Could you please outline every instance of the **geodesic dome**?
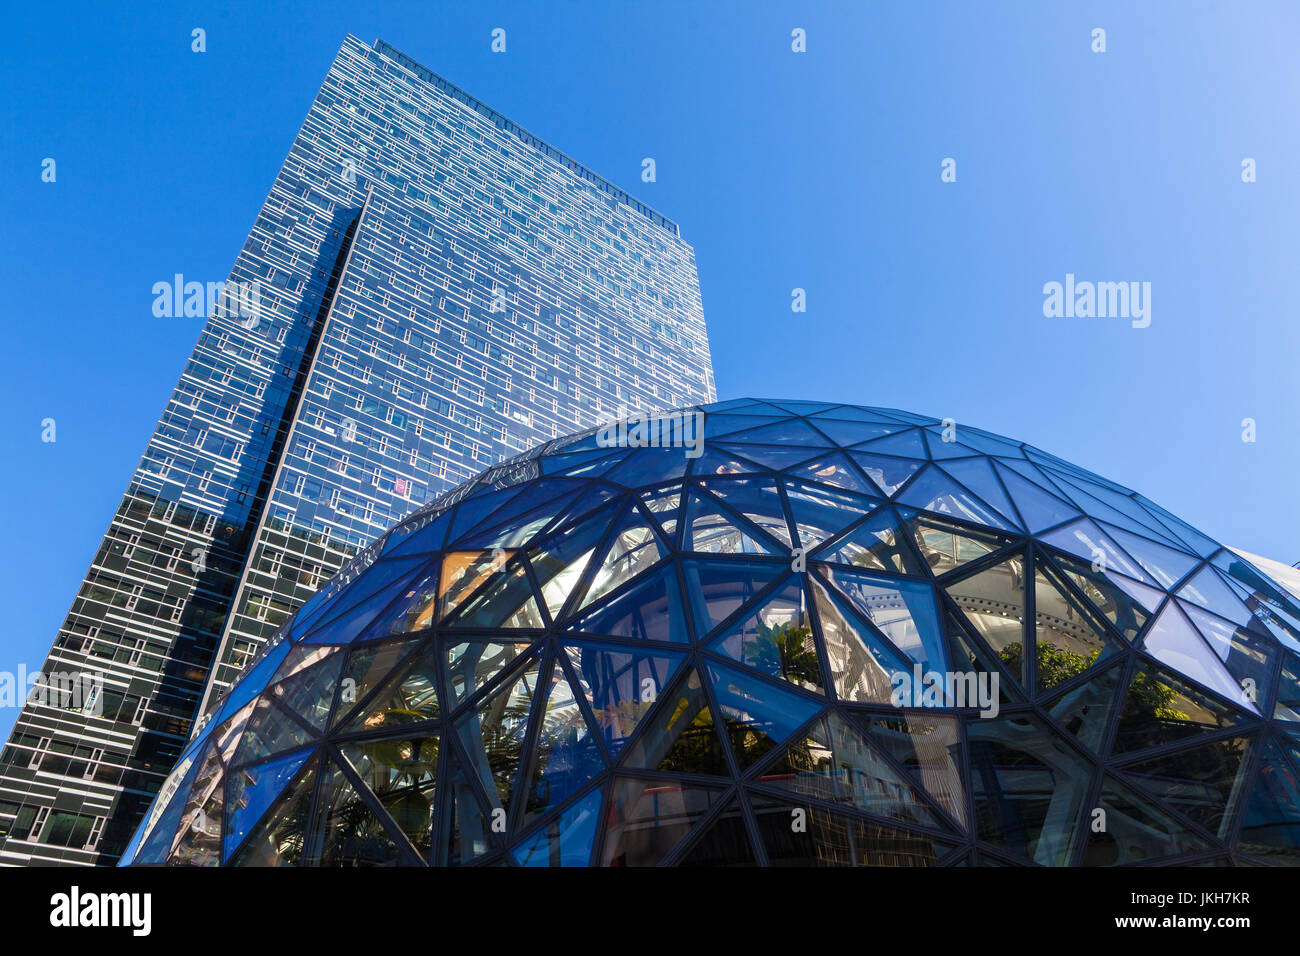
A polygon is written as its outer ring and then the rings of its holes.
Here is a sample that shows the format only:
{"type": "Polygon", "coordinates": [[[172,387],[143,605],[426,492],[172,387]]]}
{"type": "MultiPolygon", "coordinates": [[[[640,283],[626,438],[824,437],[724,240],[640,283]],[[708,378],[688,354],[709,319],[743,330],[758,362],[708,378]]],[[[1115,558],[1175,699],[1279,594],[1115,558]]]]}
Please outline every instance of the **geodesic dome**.
{"type": "Polygon", "coordinates": [[[1251,564],[1137,494],[1025,444],[897,410],[803,402],[740,400],[704,406],[704,447],[606,447],[602,432],[560,439],[488,471],[395,526],[304,605],[249,668],[185,752],[125,854],[124,863],[228,865],[747,865],[862,865],[1226,863],[1299,860],[1300,606],[1251,564]]]}

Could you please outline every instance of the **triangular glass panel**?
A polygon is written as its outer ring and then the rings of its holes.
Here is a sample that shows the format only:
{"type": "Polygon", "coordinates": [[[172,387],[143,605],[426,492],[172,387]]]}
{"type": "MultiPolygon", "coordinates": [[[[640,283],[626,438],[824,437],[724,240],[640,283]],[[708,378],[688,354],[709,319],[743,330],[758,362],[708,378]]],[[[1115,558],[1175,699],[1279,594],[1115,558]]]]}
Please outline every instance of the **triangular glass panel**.
{"type": "MultiPolygon", "coordinates": [[[[255,812],[241,815],[241,827],[255,826],[246,843],[232,856],[242,837],[237,838],[227,829],[224,844],[227,865],[249,867],[300,866],[309,829],[308,814],[318,775],[317,763],[315,759],[268,812],[259,795],[253,797],[256,807],[255,812]]],[[[276,796],[280,794],[287,780],[277,780],[276,796]]],[[[226,807],[230,807],[231,791],[227,791],[226,807]]],[[[255,791],[263,785],[259,781],[250,788],[255,791]]],[[[239,775],[259,767],[234,772],[239,775]]],[[[227,810],[228,821],[232,818],[227,810]]]]}
{"type": "Polygon", "coordinates": [[[827,417],[818,417],[812,421],[818,431],[823,432],[841,447],[856,445],[902,431],[909,427],[900,423],[885,424],[876,422],[858,421],[848,421],[827,417]]]}
{"type": "Polygon", "coordinates": [[[1247,630],[1195,606],[1179,601],[1183,610],[1235,680],[1246,700],[1263,704],[1270,698],[1271,685],[1275,662],[1279,651],[1276,644],[1253,631],[1247,630]]]}
{"type": "Polygon", "coordinates": [[[690,559],[681,562],[694,615],[697,637],[702,639],[766,587],[788,566],[784,563],[764,562],[748,560],[690,559]]]}
{"type": "Polygon", "coordinates": [[[435,785],[440,745],[439,735],[435,732],[422,732],[417,736],[410,738],[342,743],[340,749],[369,789],[375,795],[390,817],[422,857],[426,857],[430,851],[435,803],[435,785]]]}
{"type": "Polygon", "coordinates": [[[776,483],[772,478],[754,478],[750,479],[718,480],[706,482],[705,487],[728,507],[768,534],[788,550],[794,547],[776,483]]]}
{"type": "Polygon", "coordinates": [[[953,717],[914,713],[901,713],[897,715],[873,715],[866,720],[870,741],[890,755],[960,827],[967,827],[966,801],[961,769],[963,761],[959,722],[953,717]]]}
{"type": "Polygon", "coordinates": [[[968,458],[979,455],[978,451],[956,439],[945,440],[943,436],[943,429],[932,427],[924,430],[926,440],[931,458],[936,461],[968,458]]]}
{"type": "Polygon", "coordinates": [[[991,507],[1011,524],[1019,527],[1020,521],[1017,512],[1002,485],[996,476],[990,459],[980,458],[943,462],[941,466],[942,472],[960,484],[980,500],[991,507]]]}
{"type": "Polygon", "coordinates": [[[779,470],[811,460],[824,454],[824,447],[800,447],[785,445],[742,444],[718,443],[715,448],[729,455],[735,455],[768,469],[779,470]]]}
{"type": "Polygon", "coordinates": [[[1023,667],[1026,617],[1025,604],[1025,563],[1023,557],[1017,556],[955,582],[946,585],[945,590],[966,619],[989,645],[1012,674],[1023,681],[1024,677],[1023,667]]]}
{"type": "Polygon", "coordinates": [[[539,461],[542,473],[547,476],[558,475],[573,477],[586,473],[593,465],[604,464],[608,466],[621,460],[629,453],[629,449],[596,448],[598,449],[543,456],[539,461]]]}
{"type": "Polygon", "coordinates": [[[313,740],[313,733],[268,697],[264,695],[256,701],[253,713],[249,720],[232,762],[236,766],[258,762],[271,755],[307,745],[313,740]]]}
{"type": "Polygon", "coordinates": [[[782,584],[762,605],[724,630],[710,645],[711,650],[772,677],[780,678],[810,691],[821,692],[823,685],[821,667],[799,576],[791,575],[782,584]]]}
{"type": "Polygon", "coordinates": [[[1097,665],[1121,649],[1119,642],[1109,635],[1098,617],[1067,593],[1061,583],[1042,567],[1035,567],[1035,651],[1037,692],[1041,694],[1097,665]]]}
{"type": "Polygon", "coordinates": [[[1058,696],[1047,700],[1042,704],[1054,719],[1093,753],[1102,753],[1109,720],[1115,709],[1124,671],[1123,662],[1107,667],[1089,677],[1087,681],[1073,686],[1058,696]]]}
{"type": "Polygon", "coordinates": [[[887,495],[892,495],[918,471],[925,465],[924,461],[878,455],[854,450],[848,453],[869,478],[887,495]]]}
{"type": "Polygon", "coordinates": [[[381,553],[383,558],[397,557],[430,553],[442,550],[446,534],[452,519],[452,511],[414,516],[396,527],[384,538],[381,553]]]}
{"type": "Polygon", "coordinates": [[[539,714],[533,748],[524,779],[529,780],[524,812],[525,825],[565,801],[606,768],[600,750],[570,684],[557,660],[554,666],[539,714]]]}
{"type": "MultiPolygon", "coordinates": [[[[423,630],[433,626],[437,609],[440,582],[444,579],[441,565],[435,562],[421,576],[411,579],[402,589],[391,592],[394,600],[366,629],[357,640],[365,641],[423,630]]],[[[487,564],[492,562],[488,557],[487,564]]]]}
{"type": "Polygon", "coordinates": [[[1214,835],[1223,839],[1231,828],[1233,799],[1241,797],[1244,774],[1250,762],[1248,757],[1255,738],[1240,735],[1138,760],[1122,768],[1126,777],[1214,835]]]}
{"type": "Polygon", "coordinates": [[[378,685],[391,677],[397,665],[424,637],[412,637],[398,639],[378,644],[371,644],[350,650],[347,662],[342,672],[338,700],[331,723],[335,724],[352,712],[356,703],[365,700],[366,696],[378,685]]]}
{"type": "Polygon", "coordinates": [[[346,644],[356,638],[379,613],[400,594],[404,585],[421,574],[431,563],[427,555],[413,558],[405,558],[382,561],[368,569],[351,588],[348,608],[337,614],[328,614],[303,635],[302,644],[346,644]]]}
{"type": "Polygon", "coordinates": [[[613,539],[582,599],[582,606],[590,605],[651,567],[669,553],[668,548],[636,507],[631,505],[615,530],[613,539]]]}
{"type": "Polygon", "coordinates": [[[1179,597],[1191,602],[1239,625],[1246,626],[1254,624],[1258,630],[1259,626],[1254,616],[1237,595],[1222,579],[1217,570],[1207,565],[1195,573],[1177,593],[1179,597]]]}
{"type": "Polygon", "coordinates": [[[1197,835],[1141,794],[1107,774],[1100,794],[1099,807],[1104,813],[1104,829],[1090,828],[1082,866],[1118,866],[1138,864],[1213,849],[1213,844],[1197,835]]]}
{"type": "Polygon", "coordinates": [[[630,488],[637,488],[683,477],[692,460],[688,455],[689,449],[682,447],[640,447],[628,459],[604,475],[605,480],[630,488]]]}
{"type": "Polygon", "coordinates": [[[790,419],[780,423],[760,426],[743,433],[728,435],[728,441],[732,443],[786,445],[806,445],[814,448],[826,446],[826,439],[805,422],[800,419],[790,419]]]}
{"type": "MultiPolygon", "coordinates": [[[[1135,561],[1093,522],[1086,518],[1048,532],[1039,537],[1040,541],[1081,558],[1091,565],[1096,565],[1100,572],[1109,575],[1117,573],[1151,586],[1157,583],[1135,561]]],[[[1148,610],[1153,610],[1155,605],[1148,605],[1148,610]]]]}
{"type": "Polygon", "coordinates": [[[743,529],[742,523],[726,512],[709,498],[698,491],[693,491],[689,493],[686,511],[686,533],[684,549],[692,552],[722,554],[770,555],[779,553],[775,547],[756,538],[743,529]]]}
{"type": "Polygon", "coordinates": [[[503,573],[494,576],[486,586],[454,611],[444,622],[445,626],[488,628],[542,628],[545,624],[523,565],[516,561],[506,567],[503,573]]]}
{"type": "Polygon", "coordinates": [[[601,862],[604,866],[629,867],[657,866],[693,829],[725,792],[719,788],[627,778],[615,778],[611,791],[601,862]]]}
{"type": "Polygon", "coordinates": [[[757,865],[739,801],[733,798],[704,828],[701,834],[677,862],[678,867],[749,867],[757,865]]]}
{"type": "Polygon", "coordinates": [[[215,726],[228,719],[262,692],[273,677],[281,663],[285,660],[292,645],[286,640],[280,640],[265,647],[258,658],[251,662],[251,666],[246,666],[233,686],[229,690],[220,708],[211,719],[211,724],[215,726]]]}
{"type": "Polygon", "coordinates": [[[1028,715],[1016,714],[989,719],[970,720],[967,725],[973,795],[978,837],[1019,857],[1044,866],[1067,865],[1077,831],[1087,823],[1085,811],[1093,777],[1092,767],[1042,722],[1028,715]]]}
{"type": "MultiPolygon", "coordinates": [[[[1058,553],[1047,557],[1040,551],[1038,561],[1040,566],[1045,562],[1075,585],[1114,628],[1130,641],[1135,639],[1150,616],[1148,608],[1130,595],[1129,589],[1118,582],[1119,576],[1093,570],[1090,565],[1058,553]]],[[[1158,604],[1160,593],[1130,581],[1128,586],[1148,592],[1149,598],[1158,604]]]]}
{"type": "Polygon", "coordinates": [[[859,703],[888,703],[892,696],[892,680],[896,674],[910,674],[911,666],[902,655],[882,641],[875,630],[850,610],[847,601],[832,592],[815,576],[811,581],[818,622],[826,659],[837,695],[842,700],[859,703]]]}
{"type": "Polygon", "coordinates": [[[685,607],[678,582],[676,567],[670,563],[655,571],[647,573],[629,588],[593,608],[585,609],[563,629],[567,632],[581,632],[643,640],[669,641],[683,643],[688,641],[685,620],[685,607]]]}
{"type": "Polygon", "coordinates": [[[1169,667],[1234,702],[1252,713],[1258,713],[1254,704],[1219,658],[1204,641],[1175,602],[1170,601],[1148,630],[1142,642],[1143,649],[1169,667]]]}
{"type": "Polygon", "coordinates": [[[903,540],[891,509],[883,507],[844,534],[820,546],[812,556],[815,560],[851,565],[855,567],[921,576],[923,570],[916,556],[903,540]]]}
{"type": "Polygon", "coordinates": [[[1153,576],[1160,585],[1168,589],[1185,576],[1198,562],[1197,558],[1117,528],[1108,528],[1109,533],[1119,544],[1153,576]]]}
{"type": "Polygon", "coordinates": [[[356,714],[340,727],[341,732],[386,731],[409,724],[438,719],[441,713],[437,690],[438,650],[435,643],[430,643],[414,656],[412,663],[393,675],[378,693],[360,707],[356,714]]]}
{"type": "Polygon", "coordinates": [[[994,551],[1011,545],[1014,539],[990,532],[977,531],[936,518],[914,516],[910,510],[905,513],[904,524],[934,575],[942,575],[994,551]]]}
{"type": "Polygon", "coordinates": [[[580,580],[596,548],[604,538],[617,513],[613,507],[599,511],[581,521],[551,536],[544,542],[528,549],[527,555],[550,615],[555,618],[580,580]]]}
{"type": "Polygon", "coordinates": [[[621,763],[630,768],[655,769],[687,773],[729,776],[729,770],[711,711],[697,672],[691,668],[671,691],[661,697],[658,709],[634,742],[625,751],[621,763]]]}
{"type": "Polygon", "coordinates": [[[469,770],[477,777],[493,808],[509,811],[515,787],[515,778],[521,761],[530,712],[539,687],[539,660],[533,657],[514,677],[510,678],[494,693],[478,705],[475,712],[461,719],[455,727],[470,762],[469,770]]]}
{"type": "Polygon", "coordinates": [[[703,478],[749,474],[764,471],[760,466],[737,455],[732,455],[707,447],[699,458],[693,461],[690,471],[691,476],[703,478]]]}
{"type": "Polygon", "coordinates": [[[595,788],[524,839],[513,851],[514,860],[521,866],[584,867],[589,865],[597,828],[600,822],[601,788],[595,788]]]}
{"type": "Polygon", "coordinates": [[[919,474],[895,499],[901,503],[921,509],[1004,530],[1014,530],[1014,526],[966,489],[962,488],[935,466],[930,466],[919,474]]]}
{"type": "Polygon", "coordinates": [[[565,650],[578,681],[578,687],[586,697],[609,753],[616,756],[667,686],[684,658],[684,654],[667,651],[641,649],[588,642],[566,645],[565,650]]]}
{"type": "Polygon", "coordinates": [[[1028,532],[1036,534],[1044,529],[1065,523],[1082,516],[1077,508],[1058,497],[1048,493],[1010,469],[999,464],[997,468],[999,475],[1012,498],[1028,532]]]}
{"type": "Polygon", "coordinates": [[[275,800],[285,789],[313,752],[309,747],[299,751],[285,754],[261,764],[244,767],[227,774],[226,784],[223,858],[227,859],[275,800]]]}
{"type": "Polygon", "coordinates": [[[782,399],[782,400],[769,402],[782,408],[789,412],[805,416],[825,412],[840,407],[834,403],[806,400],[798,400],[782,399]]]}
{"type": "Polygon", "coordinates": [[[676,533],[681,501],[681,486],[677,485],[673,491],[667,493],[647,494],[643,497],[643,502],[653,519],[658,522],[666,540],[674,541],[676,533]]]}
{"type": "Polygon", "coordinates": [[[329,715],[345,654],[338,651],[307,669],[301,670],[272,686],[269,692],[282,706],[296,714],[317,730],[322,730],[329,715]]]}
{"type": "Polygon", "coordinates": [[[843,453],[833,453],[812,462],[789,469],[786,473],[792,478],[833,486],[851,492],[864,495],[879,496],[879,491],[862,476],[843,453]]]}
{"type": "Polygon", "coordinates": [[[309,856],[308,865],[326,867],[359,867],[396,866],[405,862],[402,849],[352,783],[338,766],[326,761],[313,826],[319,835],[315,850],[309,856]]]}
{"type": "Polygon", "coordinates": [[[879,501],[847,493],[818,488],[787,479],[785,485],[790,510],[798,531],[802,547],[806,550],[816,546],[860,518],[878,505],[879,501]]]}
{"type": "Polygon", "coordinates": [[[859,450],[874,455],[882,454],[922,460],[928,460],[930,454],[918,428],[875,439],[854,447],[859,450]]]}
{"type": "Polygon", "coordinates": [[[710,440],[733,433],[788,420],[789,416],[763,416],[739,414],[705,413],[704,434],[710,440]]]}
{"type": "Polygon", "coordinates": [[[1295,771],[1275,741],[1269,740],[1262,753],[1260,765],[1256,771],[1252,793],[1246,808],[1237,848],[1261,859],[1290,866],[1300,865],[1300,790],[1295,771]]]}
{"type": "Polygon", "coordinates": [[[498,676],[522,653],[533,645],[526,641],[511,642],[505,641],[467,641],[449,645],[446,650],[447,672],[447,684],[451,697],[451,706],[456,707],[498,676]]]}
{"type": "Polygon", "coordinates": [[[1239,725],[1246,719],[1244,714],[1193,687],[1190,683],[1156,668],[1143,665],[1135,671],[1126,693],[1112,749],[1115,754],[1133,752],[1184,741],[1199,735],[1239,725]]]}
{"type": "Polygon", "coordinates": [[[811,718],[821,708],[818,702],[779,689],[737,669],[709,662],[708,670],[727,736],[742,770],[750,766],[770,750],[780,745],[801,725],[811,718]]]}
{"type": "Polygon", "coordinates": [[[937,605],[932,587],[927,582],[886,577],[840,568],[827,568],[827,574],[831,581],[861,615],[872,623],[892,644],[925,670],[948,671],[944,638],[940,630],[937,605]]]}

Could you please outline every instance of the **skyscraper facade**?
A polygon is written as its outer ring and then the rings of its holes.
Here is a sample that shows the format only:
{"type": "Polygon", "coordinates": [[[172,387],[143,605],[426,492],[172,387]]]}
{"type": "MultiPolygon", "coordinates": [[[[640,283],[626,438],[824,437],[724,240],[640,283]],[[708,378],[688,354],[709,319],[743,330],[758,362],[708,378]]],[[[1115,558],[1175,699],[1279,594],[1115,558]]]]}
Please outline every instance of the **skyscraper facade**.
{"type": "MultiPolygon", "coordinates": [[[[50,652],[41,674],[93,676],[86,693],[38,692],[29,699],[0,758],[0,864],[114,863],[188,738],[212,702],[285,619],[349,557],[418,505],[521,450],[634,409],[672,407],[716,398],[693,251],[667,219],[380,40],[370,46],[348,36],[336,57],[203,330],[50,652]]],[[[214,299],[212,289],[177,278],[154,289],[179,305],[214,299]]]]}

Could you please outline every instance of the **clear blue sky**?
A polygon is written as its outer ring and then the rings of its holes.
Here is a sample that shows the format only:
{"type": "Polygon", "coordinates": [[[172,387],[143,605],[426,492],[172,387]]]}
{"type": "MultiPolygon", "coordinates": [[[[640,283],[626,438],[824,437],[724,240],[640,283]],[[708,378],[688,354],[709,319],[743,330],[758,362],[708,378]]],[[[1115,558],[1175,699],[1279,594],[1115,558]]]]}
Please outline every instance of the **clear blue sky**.
{"type": "Polygon", "coordinates": [[[199,319],[155,319],[150,286],[174,275],[224,277],[345,33],[385,39],[676,220],[696,248],[720,398],[757,394],[895,406],[967,422],[1028,441],[1139,490],[1219,540],[1289,562],[1300,558],[1296,289],[1300,78],[1295,56],[1300,6],[1292,3],[553,2],[364,4],[341,3],[11,5],[0,43],[4,68],[0,181],[3,350],[3,633],[0,670],[39,666],[199,331],[199,319]],[[1070,272],[1085,280],[1152,282],[1152,325],[1139,331],[1120,319],[1045,319],[1042,286],[1070,272]],[[807,315],[790,313],[791,288],[807,289],[807,315]],[[655,157],[659,181],[640,183],[641,159],[655,157]],[[507,53],[489,52],[492,28],[507,29],[507,53]],[[190,53],[191,28],[207,30],[207,53],[190,53]],[[957,183],[940,183],[942,158],[957,159],[957,183]],[[1257,160],[1258,183],[1241,183],[1242,157],[1257,160]],[[57,419],[57,443],[40,443],[40,421],[57,419]],[[807,30],[807,54],[790,52],[792,28],[807,30]],[[40,182],[42,158],[57,159],[57,183],[40,182]],[[1090,51],[1092,28],[1106,29],[1107,53],[1090,51]],[[1241,442],[1241,420],[1257,420],[1258,442],[1241,442]]]}

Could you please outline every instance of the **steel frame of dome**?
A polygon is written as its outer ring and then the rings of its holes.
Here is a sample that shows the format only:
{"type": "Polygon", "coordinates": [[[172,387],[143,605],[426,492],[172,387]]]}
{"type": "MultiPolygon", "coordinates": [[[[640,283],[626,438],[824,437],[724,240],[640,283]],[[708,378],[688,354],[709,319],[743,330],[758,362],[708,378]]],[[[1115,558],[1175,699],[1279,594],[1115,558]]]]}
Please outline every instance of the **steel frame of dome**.
{"type": "Polygon", "coordinates": [[[1063,865],[1300,863],[1300,606],[1251,564],[1137,494],[1023,443],[894,409],[744,398],[702,407],[706,441],[698,459],[674,447],[603,448],[597,430],[552,442],[485,472],[395,526],[308,601],[259,655],[184,753],[124,855],[122,864],[293,865],[647,865],[668,864],[1063,865]],[[952,699],[951,684],[910,707],[890,703],[905,674],[972,675],[997,687],[997,716],[952,699]]]}

